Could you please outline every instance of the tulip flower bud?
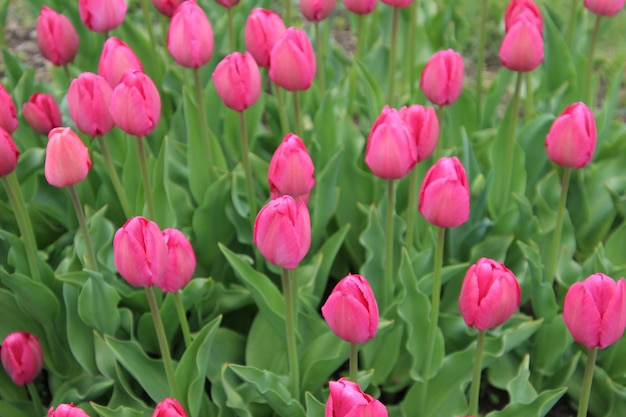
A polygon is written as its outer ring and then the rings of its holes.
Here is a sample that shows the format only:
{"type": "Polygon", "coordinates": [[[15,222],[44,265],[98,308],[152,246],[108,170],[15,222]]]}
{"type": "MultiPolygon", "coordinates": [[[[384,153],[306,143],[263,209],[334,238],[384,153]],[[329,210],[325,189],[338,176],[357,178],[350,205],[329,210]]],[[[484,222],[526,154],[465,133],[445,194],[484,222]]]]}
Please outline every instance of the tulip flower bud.
{"type": "Polygon", "coordinates": [[[120,82],[124,72],[128,69],[134,69],[144,73],[143,65],[137,56],[127,44],[115,37],[110,37],[105,41],[102,52],[100,56],[98,67],[98,74],[104,78],[113,89],[120,82]]]}
{"type": "Polygon", "coordinates": [[[543,33],[543,21],[540,10],[533,0],[512,0],[507,6],[505,13],[505,31],[508,31],[519,19],[527,19],[536,26],[540,33],[543,33]]]}
{"type": "Polygon", "coordinates": [[[407,125],[402,119],[398,111],[386,105],[372,127],[368,138],[365,155],[365,162],[375,175],[384,179],[398,179],[403,177],[411,171],[417,161],[417,143],[407,125]]]}
{"type": "Polygon", "coordinates": [[[521,290],[515,275],[503,264],[487,258],[482,258],[469,268],[464,278],[459,298],[459,308],[466,324],[479,330],[486,330],[500,325],[506,321],[520,305],[521,299],[521,290]]]}
{"type": "Polygon", "coordinates": [[[18,126],[17,113],[15,105],[11,97],[5,88],[0,83],[0,128],[4,129],[8,134],[12,134],[16,130],[18,126]]]}
{"type": "Polygon", "coordinates": [[[218,94],[226,106],[236,111],[241,112],[253,105],[259,99],[261,88],[261,75],[257,64],[252,55],[247,52],[243,53],[235,52],[227,56],[216,66],[212,77],[218,94]]]}
{"type": "Polygon", "coordinates": [[[39,340],[35,335],[25,332],[14,332],[8,334],[3,341],[0,347],[0,355],[3,366],[6,372],[16,385],[23,386],[34,381],[41,370],[43,365],[43,352],[39,340]]]}
{"type": "Polygon", "coordinates": [[[162,279],[167,270],[168,258],[168,249],[161,231],[157,224],[140,216],[136,216],[129,219],[115,234],[113,243],[114,261],[116,267],[121,276],[131,285],[145,287],[154,285],[162,279]]]}
{"type": "Polygon", "coordinates": [[[195,270],[196,264],[196,258],[195,253],[191,244],[181,231],[171,228],[162,231],[164,241],[167,248],[167,267],[164,275],[156,284],[162,291],[169,292],[175,292],[183,288],[190,280],[195,270]]]}
{"type": "Polygon", "coordinates": [[[187,413],[183,407],[178,401],[173,398],[167,398],[162,401],[158,403],[151,417],[187,417],[187,413]]]}
{"type": "Polygon", "coordinates": [[[270,161],[268,173],[268,179],[272,200],[283,195],[291,195],[295,199],[302,198],[306,205],[308,204],[311,191],[315,184],[314,173],[314,165],[302,140],[295,134],[289,133],[285,137],[274,153],[270,161]]]}
{"type": "Polygon", "coordinates": [[[286,30],[284,23],[280,16],[272,11],[261,8],[253,8],[246,21],[245,30],[245,42],[247,51],[250,52],[260,67],[268,68],[270,61],[270,54],[275,44],[282,36],[286,30]]]}
{"type": "Polygon", "coordinates": [[[172,17],[172,16],[176,9],[184,0],[152,0],[153,6],[162,14],[168,17],[172,17]]]}
{"type": "Polygon", "coordinates": [[[55,410],[52,406],[48,411],[47,417],[90,417],[87,413],[80,408],[75,406],[74,404],[60,404],[55,410]]]}
{"type": "Polygon", "coordinates": [[[370,395],[363,392],[358,384],[345,378],[342,378],[337,381],[329,381],[329,387],[330,393],[325,406],[325,417],[354,417],[358,416],[379,417],[388,417],[388,412],[385,406],[379,401],[375,399],[370,395]]]}
{"type": "Polygon", "coordinates": [[[620,278],[617,282],[612,278],[601,273],[595,273],[581,282],[574,283],[568,290],[564,300],[563,315],[564,321],[575,341],[591,349],[596,347],[603,349],[616,342],[622,337],[626,324],[626,279],[620,278]]]}
{"type": "Polygon", "coordinates": [[[46,6],[43,6],[36,23],[37,41],[39,50],[43,56],[57,66],[66,65],[74,59],[77,53],[79,44],[79,38],[77,33],[70,20],[65,16],[57,12],[46,6]]]}
{"type": "Polygon", "coordinates": [[[88,149],[81,140],[70,128],[64,127],[53,128],[49,133],[44,166],[44,174],[49,184],[56,187],[64,187],[75,184],[85,179],[92,165],[88,149]]]}
{"type": "Polygon", "coordinates": [[[439,106],[449,105],[456,101],[462,92],[464,73],[464,64],[462,56],[451,48],[434,54],[426,64],[422,73],[420,83],[420,87],[428,100],[439,106]]]}
{"type": "Polygon", "coordinates": [[[138,70],[126,70],[120,82],[114,89],[112,93],[109,110],[115,124],[127,133],[137,136],[146,136],[154,130],[159,122],[161,109],[161,102],[159,93],[155,85],[149,76],[138,70]]]}
{"type": "Polygon", "coordinates": [[[624,7],[625,0],[584,0],[584,7],[588,9],[591,12],[598,15],[608,17],[614,16],[616,14],[624,7]]]}
{"type": "Polygon", "coordinates": [[[366,15],[370,13],[375,9],[377,2],[376,0],[344,0],[343,2],[346,8],[353,13],[361,15],[366,15]]]}
{"type": "Polygon", "coordinates": [[[417,144],[417,162],[420,162],[429,157],[434,151],[436,147],[439,133],[439,124],[436,112],[432,107],[425,107],[416,104],[406,107],[402,107],[399,112],[400,116],[407,126],[411,136],[417,144]]]}
{"type": "Polygon", "coordinates": [[[406,8],[407,7],[411,4],[413,0],[381,0],[381,2],[388,5],[392,7],[402,8],[406,8]]]}
{"type": "Polygon", "coordinates": [[[418,210],[429,223],[443,228],[456,227],[467,221],[469,217],[470,197],[468,181],[464,167],[456,157],[448,157],[439,159],[427,172],[420,189],[418,210]]]}
{"type": "Polygon", "coordinates": [[[114,123],[109,110],[111,99],[112,91],[111,87],[103,77],[89,72],[83,72],[79,77],[73,80],[70,85],[67,95],[67,104],[70,115],[79,130],[85,134],[91,136],[103,136],[114,127],[114,123]]]}
{"type": "Polygon", "coordinates": [[[270,201],[259,211],[254,224],[253,241],[257,246],[262,255],[270,262],[286,269],[294,269],[309,251],[311,242],[311,228],[309,212],[305,203],[301,199],[297,201],[287,195],[270,201]]]}
{"type": "Polygon", "coordinates": [[[593,115],[587,106],[581,102],[577,102],[567,107],[553,123],[547,136],[545,143],[547,153],[549,158],[555,163],[563,167],[576,168],[581,168],[587,165],[591,160],[595,151],[597,134],[595,121],[593,115]]]}
{"type": "Polygon", "coordinates": [[[47,135],[51,129],[62,125],[62,117],[58,105],[52,96],[42,93],[34,93],[22,107],[22,112],[25,119],[29,126],[37,133],[47,135]]]}
{"type": "Polygon", "coordinates": [[[532,71],[543,61],[544,53],[544,44],[541,32],[532,20],[524,18],[520,18],[515,23],[506,33],[499,52],[499,57],[502,64],[511,71],[525,72],[532,71]]]}
{"type": "Polygon", "coordinates": [[[289,27],[285,32],[281,38],[275,44],[270,54],[270,61],[269,76],[274,83],[283,88],[290,91],[300,91],[307,90],[311,85],[316,73],[316,60],[314,51],[310,41],[306,33],[302,30],[294,27],[289,27]]]}
{"type": "Polygon", "coordinates": [[[377,331],[379,322],[379,310],[372,290],[366,279],[360,275],[349,274],[337,283],[321,310],[324,318],[333,332],[342,339],[351,343],[363,343],[374,337],[377,331]]]}
{"type": "Polygon", "coordinates": [[[80,17],[86,27],[92,31],[105,33],[121,25],[125,17],[127,9],[127,5],[125,0],[79,0],[78,3],[80,17]]]}
{"type": "Polygon", "coordinates": [[[218,4],[226,8],[230,8],[238,4],[239,4],[240,0],[215,0],[218,4]]]}
{"type": "Polygon", "coordinates": [[[4,129],[0,127],[0,177],[4,177],[14,171],[17,165],[18,158],[20,154],[11,136],[4,129]]]}
{"type": "Polygon", "coordinates": [[[168,31],[167,38],[167,49],[179,65],[189,68],[199,68],[208,62],[212,56],[214,44],[214,37],[211,25],[207,16],[203,9],[193,0],[189,0],[184,2],[177,8],[172,17],[168,31]]]}
{"type": "Polygon", "coordinates": [[[336,4],[336,0],[300,0],[300,8],[303,15],[308,21],[314,22],[318,22],[323,20],[329,16],[334,9],[336,4]]]}

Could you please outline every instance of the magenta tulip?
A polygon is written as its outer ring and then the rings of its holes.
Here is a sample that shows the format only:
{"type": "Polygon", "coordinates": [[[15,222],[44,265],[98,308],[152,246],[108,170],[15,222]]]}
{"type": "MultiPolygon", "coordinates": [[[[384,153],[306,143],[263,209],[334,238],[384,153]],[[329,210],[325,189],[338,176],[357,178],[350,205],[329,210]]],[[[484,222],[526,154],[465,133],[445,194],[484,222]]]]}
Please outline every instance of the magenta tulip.
{"type": "Polygon", "coordinates": [[[542,34],[534,22],[528,19],[522,18],[516,21],[509,29],[506,33],[499,52],[499,57],[502,64],[511,71],[525,72],[532,71],[543,61],[544,55],[544,44],[542,34]]]}
{"type": "Polygon", "coordinates": [[[388,417],[388,412],[385,406],[379,401],[375,399],[370,395],[363,392],[358,384],[345,378],[342,378],[337,381],[330,381],[329,384],[330,393],[325,406],[325,417],[388,417]]]}
{"type": "Polygon", "coordinates": [[[15,144],[10,134],[0,127],[0,177],[4,177],[14,171],[16,167],[20,153],[15,144]]]}
{"type": "Polygon", "coordinates": [[[187,417],[187,413],[183,407],[176,399],[172,398],[167,398],[162,401],[158,403],[151,417],[187,417]]]}
{"type": "Polygon", "coordinates": [[[34,381],[41,371],[43,364],[43,352],[39,340],[35,335],[25,332],[14,332],[8,334],[2,342],[0,349],[0,355],[3,367],[8,375],[16,385],[23,386],[34,381]]]}
{"type": "Polygon", "coordinates": [[[623,8],[626,1],[624,0],[584,0],[584,7],[588,9],[591,12],[598,15],[608,17],[613,16],[619,12],[623,8]]]}
{"type": "Polygon", "coordinates": [[[149,76],[138,70],[126,70],[120,82],[114,89],[111,98],[110,106],[109,110],[114,122],[125,132],[137,136],[144,136],[152,132],[156,127],[160,120],[161,102],[159,93],[155,85],[149,76]]]}
{"type": "Polygon", "coordinates": [[[78,407],[73,404],[59,404],[55,410],[52,406],[48,411],[47,417],[90,417],[85,411],[78,407]]]}
{"type": "Polygon", "coordinates": [[[306,147],[301,139],[293,133],[289,133],[285,137],[274,153],[270,161],[268,173],[268,179],[272,200],[283,195],[291,195],[295,199],[302,198],[306,205],[308,204],[311,191],[315,184],[314,171],[314,166],[306,147]]]}
{"type": "Polygon", "coordinates": [[[464,64],[462,56],[451,48],[434,54],[427,63],[422,73],[420,83],[420,87],[428,100],[439,106],[449,105],[456,101],[462,92],[464,75],[464,64]]]}
{"type": "Polygon", "coordinates": [[[50,185],[57,187],[66,187],[77,183],[85,179],[92,165],[88,149],[77,135],[70,128],[64,127],[53,128],[49,133],[44,166],[44,172],[46,179],[50,185]]]}
{"type": "Polygon", "coordinates": [[[588,107],[583,102],[577,102],[567,107],[554,121],[545,141],[546,150],[549,158],[555,163],[563,167],[576,168],[581,168],[589,164],[594,154],[596,143],[597,132],[594,117],[588,107]]]}
{"type": "Polygon", "coordinates": [[[388,5],[392,7],[402,8],[406,8],[407,7],[411,4],[413,0],[381,0],[381,2],[388,5]]]}
{"type": "Polygon", "coordinates": [[[111,99],[112,91],[111,87],[103,77],[89,72],[83,72],[79,77],[73,80],[70,85],[67,95],[67,104],[70,115],[79,130],[83,133],[90,136],[103,136],[114,127],[114,123],[109,110],[111,99]]]}
{"type": "Polygon", "coordinates": [[[508,31],[519,19],[527,19],[536,26],[539,31],[543,34],[543,21],[540,9],[533,0],[513,0],[509,2],[505,11],[505,31],[508,31]]]}
{"type": "Polygon", "coordinates": [[[172,16],[176,9],[184,0],[151,0],[154,7],[162,14],[168,17],[172,17],[172,16]]]}
{"type": "Polygon", "coordinates": [[[169,227],[162,232],[167,249],[167,266],[166,271],[162,278],[155,283],[162,291],[169,292],[175,292],[183,288],[189,281],[193,275],[196,265],[196,258],[195,253],[191,244],[181,231],[169,227]]]}
{"type": "Polygon", "coordinates": [[[235,52],[226,56],[216,67],[212,77],[218,94],[226,106],[236,111],[241,112],[253,105],[258,100],[261,90],[261,77],[258,65],[251,54],[247,52],[243,53],[235,52]]]}
{"type": "Polygon", "coordinates": [[[314,51],[310,41],[306,33],[302,30],[291,26],[276,43],[271,51],[270,58],[269,76],[275,84],[289,91],[300,91],[307,90],[311,85],[316,73],[316,60],[314,51]]]}
{"type": "Polygon", "coordinates": [[[214,43],[214,37],[212,27],[206,14],[202,8],[197,4],[195,0],[189,0],[184,2],[177,8],[172,17],[168,31],[167,38],[167,49],[179,65],[189,68],[198,68],[206,64],[212,58],[214,43]]]}
{"type": "Polygon", "coordinates": [[[62,125],[62,117],[58,105],[52,96],[42,93],[34,93],[22,107],[22,112],[25,119],[29,126],[37,133],[47,135],[51,129],[62,125]]]}
{"type": "Polygon", "coordinates": [[[301,12],[307,21],[314,22],[319,22],[327,18],[331,14],[334,9],[336,4],[336,0],[299,0],[301,12]]]}
{"type": "Polygon", "coordinates": [[[246,21],[245,30],[245,42],[247,51],[250,52],[260,67],[268,68],[270,63],[270,54],[275,44],[282,36],[286,30],[284,23],[280,16],[272,11],[261,8],[253,8],[246,21]]]}
{"type": "Polygon", "coordinates": [[[235,5],[239,4],[240,0],[215,0],[218,4],[226,8],[230,8],[235,6],[235,5]]]}
{"type": "Polygon", "coordinates": [[[140,72],[144,72],[143,65],[137,56],[127,44],[115,37],[110,37],[105,42],[100,57],[98,65],[98,74],[104,78],[109,84],[114,89],[121,80],[123,75],[126,70],[131,69],[139,70],[140,72]]]}
{"type": "Polygon", "coordinates": [[[46,6],[43,6],[36,23],[37,41],[39,50],[44,57],[57,66],[66,65],[74,59],[77,53],[79,44],[79,38],[77,33],[70,20],[65,16],[57,12],[46,6]]]}
{"type": "Polygon", "coordinates": [[[80,17],[86,27],[91,30],[97,32],[107,32],[121,25],[125,17],[127,9],[127,5],[125,0],[78,0],[78,4],[80,17]]]}
{"type": "Polygon", "coordinates": [[[564,321],[575,341],[591,349],[596,347],[603,349],[616,342],[622,337],[626,324],[626,279],[620,278],[617,282],[612,278],[601,273],[595,273],[583,281],[573,284],[568,290],[564,301],[563,314],[564,321]]]}
{"type": "Polygon", "coordinates": [[[439,134],[439,123],[435,109],[431,107],[426,107],[417,105],[406,106],[402,107],[399,112],[400,116],[407,126],[410,134],[417,145],[417,162],[420,162],[429,157],[434,151],[436,147],[439,134]]]}
{"type": "Polygon", "coordinates": [[[0,128],[4,129],[7,133],[12,134],[16,130],[18,126],[17,113],[15,105],[10,95],[1,83],[0,85],[0,128]]]}
{"type": "Polygon", "coordinates": [[[346,8],[353,13],[361,15],[366,15],[370,13],[375,9],[378,0],[342,0],[346,8]]]}
{"type": "Polygon", "coordinates": [[[418,210],[429,223],[444,228],[455,227],[459,226],[468,220],[470,207],[470,196],[468,180],[464,167],[456,157],[448,157],[439,159],[427,172],[420,189],[418,210]]]}

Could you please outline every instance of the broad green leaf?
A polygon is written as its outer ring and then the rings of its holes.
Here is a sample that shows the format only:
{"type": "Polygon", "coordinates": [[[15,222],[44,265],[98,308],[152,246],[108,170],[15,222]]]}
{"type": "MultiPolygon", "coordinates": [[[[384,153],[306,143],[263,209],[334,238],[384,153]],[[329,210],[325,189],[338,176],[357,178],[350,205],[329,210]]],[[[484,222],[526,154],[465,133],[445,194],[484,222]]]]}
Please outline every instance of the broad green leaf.
{"type": "Polygon", "coordinates": [[[5,271],[0,269],[0,281],[7,287],[13,291],[16,300],[25,313],[31,317],[43,326],[55,326],[55,319],[60,311],[59,301],[48,287],[31,279],[19,274],[8,275],[5,271]]]}
{"type": "Polygon", "coordinates": [[[78,300],[78,314],[85,324],[96,329],[103,334],[115,335],[120,323],[120,314],[117,306],[121,298],[115,289],[104,281],[102,275],[93,272],[94,275],[90,277],[82,288],[78,300]]]}
{"type": "Polygon", "coordinates": [[[94,403],[92,401],[91,405],[101,417],[150,417],[153,410],[147,409],[141,411],[133,408],[124,406],[120,406],[116,408],[112,408],[94,403]]]}
{"type": "Polygon", "coordinates": [[[306,392],[305,396],[306,408],[306,417],[320,417],[324,415],[325,409],[325,404],[321,402],[316,398],[309,392],[306,392]]]}
{"type": "Polygon", "coordinates": [[[69,403],[79,403],[94,398],[99,398],[114,385],[114,381],[110,379],[100,376],[94,376],[83,374],[76,378],[68,380],[56,388],[52,400],[52,404],[69,403]]]}
{"type": "Polygon", "coordinates": [[[0,417],[32,417],[34,412],[34,406],[32,401],[20,401],[0,400],[0,417]]]}
{"type": "Polygon", "coordinates": [[[514,403],[509,403],[503,410],[492,412],[487,415],[489,417],[516,417],[520,416],[537,417],[545,417],[560,398],[564,395],[568,388],[559,388],[557,389],[543,391],[533,402],[528,404],[514,403]]]}
{"type": "Polygon", "coordinates": [[[302,390],[307,391],[316,392],[320,386],[326,383],[334,372],[349,358],[349,343],[344,341],[329,330],[306,345],[302,352],[300,361],[301,367],[302,390]]]}
{"type": "Polygon", "coordinates": [[[83,368],[92,375],[98,374],[98,370],[95,361],[95,348],[93,338],[93,329],[86,325],[84,321],[80,320],[78,310],[78,301],[80,292],[79,288],[66,282],[63,286],[63,295],[66,311],[66,322],[68,343],[73,355],[83,368]]]}

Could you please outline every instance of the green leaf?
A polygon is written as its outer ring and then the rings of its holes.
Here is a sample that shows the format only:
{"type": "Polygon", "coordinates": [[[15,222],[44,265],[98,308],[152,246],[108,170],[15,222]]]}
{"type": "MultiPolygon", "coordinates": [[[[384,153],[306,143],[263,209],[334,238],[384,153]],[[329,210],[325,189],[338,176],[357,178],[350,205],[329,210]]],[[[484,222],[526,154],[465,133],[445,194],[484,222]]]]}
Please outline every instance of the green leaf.
{"type": "Polygon", "coordinates": [[[78,300],[80,292],[79,288],[71,284],[64,283],[63,288],[63,295],[66,311],[66,322],[68,342],[71,351],[75,358],[85,370],[91,374],[98,374],[98,370],[95,361],[95,348],[93,338],[93,332],[92,328],[88,326],[79,318],[78,307],[78,300]]]}
{"type": "Polygon", "coordinates": [[[8,275],[4,270],[0,269],[0,281],[7,287],[13,291],[16,300],[25,313],[30,316],[44,327],[55,327],[55,322],[54,320],[59,313],[60,309],[59,302],[56,297],[48,287],[29,278],[23,275],[19,274],[8,275]]]}
{"type": "Polygon", "coordinates": [[[96,329],[103,334],[115,335],[120,323],[120,314],[117,305],[121,298],[115,289],[104,281],[102,275],[94,272],[82,288],[78,300],[78,314],[85,324],[96,329]]]}
{"type": "Polygon", "coordinates": [[[338,337],[332,331],[328,330],[306,345],[305,350],[302,352],[300,362],[302,371],[302,390],[315,392],[324,384],[328,381],[331,376],[349,357],[349,344],[338,337]]]}
{"type": "Polygon", "coordinates": [[[305,396],[306,408],[306,413],[307,411],[306,417],[320,417],[324,415],[325,409],[325,404],[316,399],[310,392],[306,392],[305,396]]]}
{"type": "Polygon", "coordinates": [[[543,391],[533,402],[529,404],[511,403],[502,410],[489,413],[486,417],[516,417],[520,416],[529,417],[545,417],[560,398],[564,395],[568,388],[559,388],[557,389],[543,391]]]}
{"type": "Polygon", "coordinates": [[[102,417],[150,417],[153,410],[145,409],[142,411],[129,407],[124,406],[120,406],[116,408],[111,408],[97,404],[92,402],[91,405],[102,417]]]}
{"type": "Polygon", "coordinates": [[[77,377],[67,381],[55,388],[54,395],[52,399],[52,404],[69,403],[79,403],[90,399],[99,397],[109,390],[114,384],[113,380],[100,376],[94,376],[82,374],[77,377]]]}
{"type": "Polygon", "coordinates": [[[0,417],[32,417],[34,410],[33,401],[18,401],[0,400],[0,417]]]}

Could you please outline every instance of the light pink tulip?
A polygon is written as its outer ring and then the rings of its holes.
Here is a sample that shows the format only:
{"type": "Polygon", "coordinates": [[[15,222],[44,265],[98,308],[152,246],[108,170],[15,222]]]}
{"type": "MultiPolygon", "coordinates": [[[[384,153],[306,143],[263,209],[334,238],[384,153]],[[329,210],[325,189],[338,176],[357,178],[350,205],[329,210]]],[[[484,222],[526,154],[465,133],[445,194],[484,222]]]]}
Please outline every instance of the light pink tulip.
{"type": "Polygon", "coordinates": [[[86,27],[91,30],[97,32],[107,32],[121,25],[125,17],[127,9],[127,5],[125,0],[78,0],[78,4],[80,17],[86,27]]]}
{"type": "Polygon", "coordinates": [[[363,392],[358,384],[345,378],[342,378],[337,381],[329,381],[329,388],[330,392],[325,407],[325,413],[324,417],[388,417],[388,412],[385,406],[379,401],[375,399],[370,395],[363,392]]]}
{"type": "Polygon", "coordinates": [[[109,84],[114,89],[120,81],[125,71],[129,69],[135,69],[144,72],[143,65],[135,53],[126,43],[115,37],[110,37],[105,42],[100,57],[98,65],[98,74],[104,78],[109,84]]]}
{"type": "Polygon", "coordinates": [[[211,25],[207,16],[203,9],[197,4],[195,0],[189,0],[184,2],[177,8],[172,17],[168,31],[167,40],[167,49],[179,65],[189,68],[198,68],[204,65],[211,59],[214,45],[214,37],[211,25]]]}
{"type": "Polygon", "coordinates": [[[336,4],[336,0],[299,0],[300,8],[303,15],[308,21],[315,22],[319,22],[323,20],[329,16],[334,9],[336,4]]]}
{"type": "Polygon", "coordinates": [[[12,134],[16,130],[18,126],[17,113],[15,105],[10,95],[1,83],[0,85],[0,128],[4,129],[7,133],[12,134]]]}
{"type": "Polygon", "coordinates": [[[417,145],[417,162],[420,162],[429,157],[434,151],[436,147],[439,134],[439,123],[435,109],[431,107],[426,107],[417,104],[409,106],[405,106],[400,109],[399,114],[407,126],[411,136],[415,141],[417,145]]]}
{"type": "Polygon", "coordinates": [[[247,51],[251,53],[260,67],[268,68],[270,61],[270,54],[275,44],[282,36],[286,30],[284,23],[281,17],[273,11],[261,8],[253,8],[246,21],[244,37],[247,51]]]}
{"type": "Polygon", "coordinates": [[[583,102],[577,102],[567,107],[554,121],[545,141],[546,150],[549,158],[555,163],[563,167],[576,168],[581,168],[587,165],[593,157],[596,145],[596,139],[597,135],[594,117],[588,107],[583,102]]]}
{"type": "Polygon", "coordinates": [[[158,403],[151,417],[187,417],[187,414],[184,408],[176,399],[172,398],[167,398],[162,401],[158,403]]]}
{"type": "Polygon", "coordinates": [[[73,80],[70,85],[67,95],[67,102],[70,115],[79,130],[83,133],[90,136],[103,136],[114,127],[114,123],[109,110],[111,99],[112,91],[111,87],[103,77],[89,72],[83,72],[79,77],[73,80]]]}
{"type": "Polygon", "coordinates": [[[37,41],[39,50],[43,56],[57,66],[61,66],[73,61],[77,53],[79,44],[79,38],[77,33],[70,20],[65,16],[57,12],[46,6],[43,6],[36,23],[37,41]]]}
{"type": "Polygon", "coordinates": [[[16,169],[17,164],[20,153],[15,144],[10,134],[0,127],[0,177],[4,177],[12,172],[16,169]]]}
{"type": "Polygon", "coordinates": [[[276,43],[271,51],[270,58],[269,76],[275,84],[289,91],[300,91],[307,90],[311,85],[316,73],[316,60],[314,51],[310,41],[306,33],[302,30],[291,26],[276,43]]]}
{"type": "Polygon", "coordinates": [[[505,31],[508,31],[519,19],[527,19],[536,26],[540,33],[543,33],[543,21],[540,9],[533,0],[513,0],[509,2],[505,11],[505,31]]]}
{"type": "Polygon", "coordinates": [[[626,1],[624,0],[584,0],[584,6],[591,12],[598,15],[608,17],[613,16],[619,12],[623,8],[626,1]]]}
{"type": "Polygon", "coordinates": [[[34,93],[22,107],[22,112],[25,119],[29,126],[37,133],[47,135],[51,129],[62,125],[62,117],[58,105],[52,96],[42,93],[34,93]]]}
{"type": "Polygon", "coordinates": [[[160,121],[161,102],[159,93],[154,83],[149,76],[138,70],[129,69],[125,71],[120,83],[115,87],[112,93],[109,110],[115,124],[127,133],[137,136],[146,136],[154,130],[160,121]]]}
{"type": "Polygon", "coordinates": [[[353,13],[361,15],[366,15],[374,11],[375,7],[376,9],[377,0],[342,0],[346,8],[353,13]]]}
{"type": "Polygon", "coordinates": [[[502,64],[511,71],[525,72],[532,71],[543,61],[544,55],[544,44],[541,32],[531,20],[522,18],[517,20],[515,23],[506,33],[499,51],[499,57],[502,64]]]}
{"type": "Polygon", "coordinates": [[[258,65],[251,54],[247,52],[243,53],[235,52],[228,55],[216,66],[212,77],[218,94],[226,106],[236,111],[241,112],[253,105],[258,100],[261,90],[261,77],[258,65]]]}
{"type": "Polygon", "coordinates": [[[85,179],[92,165],[88,149],[77,135],[70,128],[64,127],[58,127],[53,129],[49,132],[44,167],[44,174],[49,184],[56,187],[64,187],[75,184],[85,179]]]}
{"type": "Polygon", "coordinates": [[[167,266],[166,271],[162,278],[155,283],[162,291],[169,292],[175,292],[183,288],[189,281],[193,275],[196,265],[196,258],[195,253],[191,244],[181,231],[169,227],[162,232],[167,249],[167,266]]]}
{"type": "Polygon", "coordinates": [[[14,332],[8,334],[2,342],[0,349],[0,355],[3,367],[8,375],[16,385],[23,386],[34,381],[40,372],[43,366],[43,352],[39,340],[35,335],[25,332],[14,332]]]}
{"type": "Polygon", "coordinates": [[[52,406],[48,411],[47,417],[90,417],[83,409],[77,407],[73,404],[59,404],[55,410],[52,406]]]}
{"type": "Polygon", "coordinates": [[[427,63],[422,73],[420,83],[420,87],[428,100],[439,106],[449,105],[456,101],[462,92],[464,75],[464,64],[462,56],[451,48],[434,54],[427,63]]]}
{"type": "Polygon", "coordinates": [[[274,199],[282,195],[291,195],[295,199],[302,198],[307,205],[309,201],[310,193],[315,184],[314,171],[314,166],[310,156],[302,140],[295,134],[289,132],[285,137],[274,153],[270,161],[268,173],[268,178],[271,194],[271,198],[274,199]]]}

